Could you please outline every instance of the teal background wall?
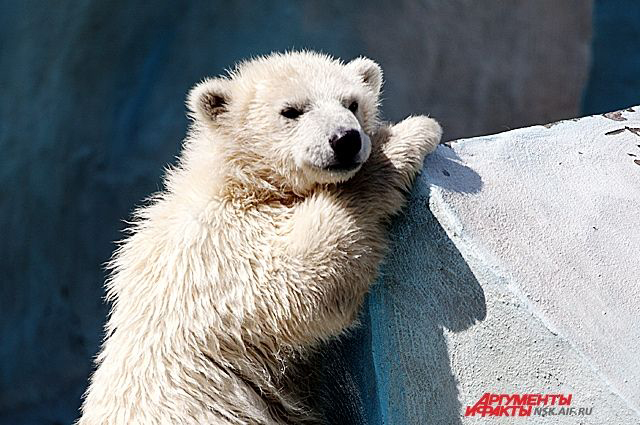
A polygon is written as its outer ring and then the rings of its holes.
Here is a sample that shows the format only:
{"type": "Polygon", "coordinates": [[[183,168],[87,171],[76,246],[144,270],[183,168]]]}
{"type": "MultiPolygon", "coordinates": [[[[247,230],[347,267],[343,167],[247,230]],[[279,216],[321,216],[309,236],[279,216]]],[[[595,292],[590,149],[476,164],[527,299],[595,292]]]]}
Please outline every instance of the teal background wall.
{"type": "MultiPolygon", "coordinates": [[[[593,11],[591,1],[513,1],[507,6],[497,0],[478,5],[465,1],[400,1],[396,2],[286,1],[187,2],[65,1],[55,2],[0,0],[0,242],[0,424],[68,424],[74,420],[100,340],[107,307],[103,302],[104,267],[134,205],[161,187],[161,169],[175,158],[186,127],[184,97],[189,87],[206,75],[218,75],[240,58],[291,48],[312,48],[347,59],[364,54],[380,62],[385,72],[384,115],[395,121],[409,114],[428,113],[442,121],[447,139],[488,133],[575,116],[584,111],[601,111],[640,103],[639,92],[638,6],[632,1],[596,2],[593,11]]],[[[394,408],[381,402],[386,386],[399,384],[392,375],[371,375],[374,356],[393,356],[393,346],[382,345],[376,329],[366,325],[350,339],[338,342],[318,359],[318,372],[331,360],[342,366],[318,374],[317,404],[328,407],[343,403],[342,408],[333,410],[335,424],[347,416],[353,424],[366,418],[371,424],[390,420],[394,408]]],[[[368,312],[387,314],[374,289],[368,312]]],[[[443,344],[437,326],[431,335],[435,344],[443,344]]],[[[455,382],[450,382],[450,400],[455,396],[455,382]]]]}
{"type": "Polygon", "coordinates": [[[592,48],[592,64],[589,80],[584,97],[583,110],[585,114],[602,113],[640,104],[640,2],[629,0],[595,1],[594,16],[594,34],[592,48]]]}

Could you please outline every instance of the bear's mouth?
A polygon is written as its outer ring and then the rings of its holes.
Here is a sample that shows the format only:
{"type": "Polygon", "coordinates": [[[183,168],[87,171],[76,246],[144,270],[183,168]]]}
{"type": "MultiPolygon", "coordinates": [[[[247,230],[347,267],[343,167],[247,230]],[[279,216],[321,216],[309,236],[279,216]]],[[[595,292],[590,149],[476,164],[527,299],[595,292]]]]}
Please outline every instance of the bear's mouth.
{"type": "Polygon", "coordinates": [[[339,162],[341,163],[336,163],[328,165],[329,166],[324,167],[324,169],[330,171],[345,172],[352,171],[358,168],[362,165],[362,162],[355,162],[345,163],[339,162]]]}

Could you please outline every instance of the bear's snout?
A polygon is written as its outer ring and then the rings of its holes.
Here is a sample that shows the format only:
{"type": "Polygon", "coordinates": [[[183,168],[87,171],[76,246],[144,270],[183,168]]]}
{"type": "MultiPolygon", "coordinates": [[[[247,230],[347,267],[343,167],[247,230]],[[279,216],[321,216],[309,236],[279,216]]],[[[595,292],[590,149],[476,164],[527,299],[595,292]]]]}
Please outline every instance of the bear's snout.
{"type": "Polygon", "coordinates": [[[360,151],[362,144],[360,132],[352,129],[345,132],[337,134],[330,138],[329,143],[334,153],[335,163],[329,168],[336,169],[347,169],[354,168],[360,164],[356,159],[360,151]]]}

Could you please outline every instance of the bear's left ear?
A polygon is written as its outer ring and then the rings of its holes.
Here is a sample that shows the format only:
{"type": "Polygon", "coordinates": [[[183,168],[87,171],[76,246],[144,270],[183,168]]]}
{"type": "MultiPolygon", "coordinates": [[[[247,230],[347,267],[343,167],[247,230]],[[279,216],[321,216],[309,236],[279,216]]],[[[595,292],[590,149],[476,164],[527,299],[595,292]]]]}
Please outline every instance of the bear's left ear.
{"type": "Polygon", "coordinates": [[[221,115],[228,111],[231,94],[230,87],[230,80],[223,78],[216,78],[214,79],[207,79],[198,84],[191,89],[187,97],[187,107],[197,120],[211,124],[217,124],[221,115]]]}
{"type": "Polygon", "coordinates": [[[375,62],[367,58],[359,57],[346,64],[346,68],[356,73],[375,95],[379,95],[382,86],[383,78],[383,74],[380,66],[375,62]]]}

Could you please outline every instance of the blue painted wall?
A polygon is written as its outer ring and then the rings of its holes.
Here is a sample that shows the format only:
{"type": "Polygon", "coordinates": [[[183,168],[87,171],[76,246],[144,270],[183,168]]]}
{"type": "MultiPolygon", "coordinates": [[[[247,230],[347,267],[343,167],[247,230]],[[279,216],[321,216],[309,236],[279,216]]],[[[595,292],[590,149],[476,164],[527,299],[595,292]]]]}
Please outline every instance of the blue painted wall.
{"type": "Polygon", "coordinates": [[[599,0],[595,2],[594,15],[594,36],[592,48],[592,65],[588,84],[586,88],[583,106],[583,112],[587,115],[617,110],[640,104],[640,2],[633,0],[599,0]]]}

